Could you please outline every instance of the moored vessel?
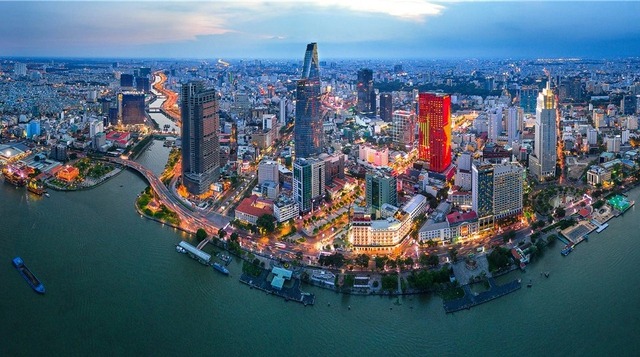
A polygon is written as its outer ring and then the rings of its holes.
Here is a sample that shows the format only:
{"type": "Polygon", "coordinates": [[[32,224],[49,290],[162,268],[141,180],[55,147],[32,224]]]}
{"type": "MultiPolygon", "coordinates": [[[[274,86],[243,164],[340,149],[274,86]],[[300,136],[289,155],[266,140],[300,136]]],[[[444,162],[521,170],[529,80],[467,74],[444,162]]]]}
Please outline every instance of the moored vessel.
{"type": "Polygon", "coordinates": [[[227,268],[216,262],[212,264],[213,268],[222,273],[226,275],[229,275],[229,271],[227,268]]]}

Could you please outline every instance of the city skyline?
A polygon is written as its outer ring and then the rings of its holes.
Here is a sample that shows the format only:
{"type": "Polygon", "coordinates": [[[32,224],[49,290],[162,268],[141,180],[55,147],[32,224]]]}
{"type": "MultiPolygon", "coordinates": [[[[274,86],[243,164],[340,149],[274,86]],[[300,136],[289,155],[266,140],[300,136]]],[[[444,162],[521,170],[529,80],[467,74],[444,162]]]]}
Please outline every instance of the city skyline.
{"type": "Polygon", "coordinates": [[[435,1],[409,0],[392,3],[383,1],[356,1],[340,2],[331,0],[297,2],[287,1],[139,2],[0,2],[0,30],[7,35],[0,39],[0,56],[48,57],[225,58],[247,58],[247,47],[254,58],[298,59],[300,47],[309,42],[323,43],[321,57],[325,59],[354,58],[490,58],[507,57],[518,58],[571,57],[610,58],[640,55],[640,24],[632,18],[640,9],[640,2],[533,2],[435,1]]]}

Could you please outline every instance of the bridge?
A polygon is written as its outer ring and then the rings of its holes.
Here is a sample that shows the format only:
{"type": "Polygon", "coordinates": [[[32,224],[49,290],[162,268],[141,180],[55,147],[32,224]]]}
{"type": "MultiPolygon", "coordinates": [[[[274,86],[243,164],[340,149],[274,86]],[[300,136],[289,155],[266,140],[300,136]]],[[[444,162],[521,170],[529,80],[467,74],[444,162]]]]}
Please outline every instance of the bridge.
{"type": "Polygon", "coordinates": [[[160,202],[173,211],[177,213],[180,218],[180,228],[186,231],[194,233],[200,228],[205,229],[210,237],[216,234],[230,222],[230,218],[222,215],[209,213],[206,217],[200,212],[191,207],[187,207],[187,203],[181,201],[153,172],[137,162],[120,158],[105,158],[107,161],[124,166],[137,172],[143,176],[147,181],[156,194],[160,202]]]}

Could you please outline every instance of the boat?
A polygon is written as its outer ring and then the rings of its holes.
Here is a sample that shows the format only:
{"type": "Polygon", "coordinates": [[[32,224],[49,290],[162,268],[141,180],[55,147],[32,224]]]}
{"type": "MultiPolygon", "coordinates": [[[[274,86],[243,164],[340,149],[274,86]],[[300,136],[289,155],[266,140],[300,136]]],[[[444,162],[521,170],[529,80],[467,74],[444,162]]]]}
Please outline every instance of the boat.
{"type": "Polygon", "coordinates": [[[182,247],[178,245],[176,247],[176,251],[180,253],[187,253],[187,251],[182,247]]]}
{"type": "Polygon", "coordinates": [[[227,268],[216,262],[212,264],[213,268],[222,273],[226,275],[229,275],[229,271],[227,268]]]}
{"type": "Polygon", "coordinates": [[[50,194],[46,192],[44,193],[45,197],[50,197],[50,194]]]}
{"type": "Polygon", "coordinates": [[[26,164],[20,162],[9,164],[3,168],[2,173],[6,182],[16,186],[24,186],[27,182],[28,172],[26,164]]]}
{"type": "Polygon", "coordinates": [[[29,180],[28,184],[27,185],[27,189],[28,191],[41,196],[46,193],[46,190],[45,190],[43,185],[39,183],[35,180],[29,180]]]}
{"type": "Polygon", "coordinates": [[[40,294],[45,294],[45,289],[43,285],[39,280],[26,266],[23,261],[21,257],[15,257],[12,262],[14,266],[28,283],[32,288],[35,291],[40,294]]]}
{"type": "Polygon", "coordinates": [[[571,243],[567,245],[562,249],[561,253],[563,256],[567,256],[573,249],[573,244],[571,243]]]}
{"type": "Polygon", "coordinates": [[[532,280],[530,280],[530,281],[527,285],[528,288],[531,288],[532,286],[532,280]]]}

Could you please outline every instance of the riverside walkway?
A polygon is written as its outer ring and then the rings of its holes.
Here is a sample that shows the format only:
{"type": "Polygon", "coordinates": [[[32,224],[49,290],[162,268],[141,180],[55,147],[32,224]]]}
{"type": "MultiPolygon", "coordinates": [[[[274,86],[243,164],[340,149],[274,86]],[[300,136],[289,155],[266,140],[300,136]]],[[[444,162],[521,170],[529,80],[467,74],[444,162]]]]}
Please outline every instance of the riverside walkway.
{"type": "Polygon", "coordinates": [[[515,280],[509,283],[502,285],[497,285],[493,278],[489,278],[488,281],[490,285],[490,290],[476,294],[472,292],[469,285],[462,286],[465,293],[464,297],[457,299],[443,302],[446,313],[450,313],[470,308],[472,307],[492,300],[508,294],[521,288],[521,283],[519,280],[515,280]]]}

